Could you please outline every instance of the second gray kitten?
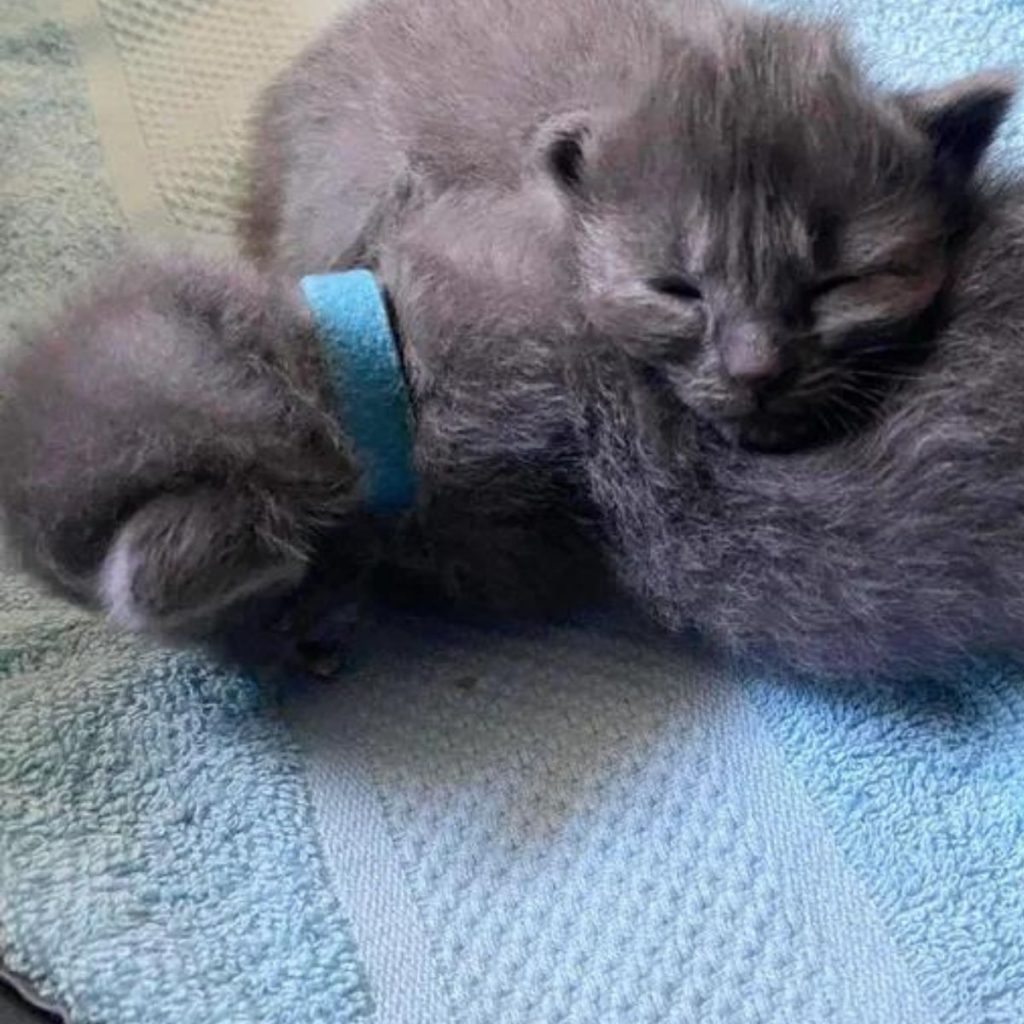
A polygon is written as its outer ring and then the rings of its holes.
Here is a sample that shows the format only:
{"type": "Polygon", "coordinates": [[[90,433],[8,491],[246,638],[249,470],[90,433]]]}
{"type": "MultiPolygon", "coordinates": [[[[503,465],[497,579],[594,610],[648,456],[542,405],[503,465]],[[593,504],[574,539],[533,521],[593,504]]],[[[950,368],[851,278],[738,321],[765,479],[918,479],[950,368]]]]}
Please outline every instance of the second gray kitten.
{"type": "Polygon", "coordinates": [[[966,648],[1020,649],[1024,640],[1024,361],[1021,346],[1024,221],[1019,188],[976,180],[975,170],[1011,99],[1006,79],[990,75],[919,95],[884,95],[865,82],[833,31],[774,17],[708,8],[679,25],[626,0],[566,4],[449,1],[444,48],[418,5],[384,1],[323,38],[273,90],[264,112],[247,242],[264,275],[188,260],[137,260],[31,342],[4,378],[0,488],[8,532],[27,567],[69,596],[166,639],[207,642],[252,659],[283,615],[301,646],[348,591],[450,600],[469,607],[552,612],[591,600],[613,582],[670,629],[696,628],[730,650],[771,655],[816,671],[903,670],[935,664],[966,648]],[[320,356],[293,277],[356,260],[372,262],[393,299],[417,412],[418,507],[396,524],[373,520],[360,505],[357,458],[335,417],[320,356]],[[800,449],[827,439],[830,446],[769,456],[750,449],[800,449]]]}

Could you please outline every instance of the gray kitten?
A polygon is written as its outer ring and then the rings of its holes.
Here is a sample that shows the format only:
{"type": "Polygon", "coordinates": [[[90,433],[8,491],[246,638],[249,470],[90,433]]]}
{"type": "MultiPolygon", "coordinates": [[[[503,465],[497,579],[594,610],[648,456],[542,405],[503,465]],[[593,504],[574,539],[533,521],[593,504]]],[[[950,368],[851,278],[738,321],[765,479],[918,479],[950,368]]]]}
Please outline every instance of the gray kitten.
{"type": "Polygon", "coordinates": [[[569,298],[541,304],[537,316],[517,300],[515,312],[527,333],[544,330],[553,304],[582,301],[588,327],[619,342],[670,380],[681,401],[747,446],[773,450],[799,448],[857,428],[885,392],[893,374],[921,357],[966,204],[965,185],[1005,111],[1011,90],[1004,76],[989,76],[918,96],[884,96],[864,81],[834,31],[707,2],[491,0],[377,0],[329,29],[269,90],[257,115],[244,248],[261,265],[296,276],[314,269],[379,263],[382,248],[413,212],[443,197],[460,196],[483,211],[479,224],[461,229],[497,234],[487,212],[494,197],[529,192],[545,225],[524,266],[502,270],[541,280],[526,290],[554,287],[569,298]]]}
{"type": "Polygon", "coordinates": [[[968,646],[1019,649],[1024,635],[1024,416],[1016,410],[1024,363],[1014,348],[1024,319],[1018,270],[1024,238],[1019,189],[976,181],[974,172],[1012,97],[1008,81],[992,74],[919,95],[883,95],[864,81],[833,30],[707,4],[670,11],[630,0],[416,3],[381,0],[326,33],[271,90],[260,117],[244,243],[263,275],[187,260],[137,260],[28,346],[4,379],[0,488],[9,534],[29,569],[68,595],[162,638],[212,643],[232,654],[263,660],[264,625],[291,616],[289,641],[315,653],[341,593],[454,600],[466,607],[553,612],[602,595],[610,579],[673,630],[694,627],[728,648],[831,671],[907,669],[935,663],[968,646]],[[397,522],[375,521],[359,504],[358,461],[334,416],[323,364],[293,281],[296,275],[359,262],[372,264],[390,291],[416,406],[417,509],[397,522]]]}

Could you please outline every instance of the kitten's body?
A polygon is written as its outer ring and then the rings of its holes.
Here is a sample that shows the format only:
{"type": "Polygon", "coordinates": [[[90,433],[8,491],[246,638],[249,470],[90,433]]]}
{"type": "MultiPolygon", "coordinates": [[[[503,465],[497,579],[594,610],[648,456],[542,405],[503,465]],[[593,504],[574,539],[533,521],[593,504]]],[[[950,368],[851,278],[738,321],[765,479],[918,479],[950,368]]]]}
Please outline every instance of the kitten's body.
{"type": "Polygon", "coordinates": [[[1021,194],[973,184],[970,177],[1009,99],[1005,83],[992,79],[921,99],[883,97],[865,85],[829,33],[771,19],[714,11],[680,36],[633,0],[592,0],[579,4],[449,1],[449,18],[430,5],[386,1],[326,35],[272,91],[265,109],[246,241],[265,269],[291,276],[371,259],[394,301],[417,412],[418,508],[397,523],[377,524],[359,508],[355,454],[334,424],[319,357],[294,285],[232,275],[200,263],[154,263],[129,270],[86,309],[43,333],[6,379],[0,489],[12,538],[38,576],[163,638],[253,641],[257,619],[288,605],[322,610],[325,591],[360,581],[388,595],[419,589],[477,607],[551,610],[595,597],[610,572],[643,607],[675,630],[694,626],[731,649],[763,651],[816,670],[895,669],[934,663],[966,647],[1024,647],[1024,417],[1015,401],[1024,377],[1021,194]],[[788,368],[794,359],[806,379],[830,376],[835,404],[806,404],[807,423],[837,414],[856,396],[878,412],[877,422],[822,450],[769,458],[725,441],[737,415],[752,439],[807,438],[788,368]],[[665,292],[664,277],[678,262],[686,275],[665,292]],[[459,57],[459,69],[436,67],[440,52],[459,57]],[[762,89],[773,99],[741,119],[762,89]],[[529,60],[507,40],[529,40],[529,60]]]}
{"type": "Polygon", "coordinates": [[[452,189],[515,190],[532,171],[531,136],[553,115],[610,103],[628,105],[657,79],[672,41],[652,4],[627,0],[578,0],[572,3],[502,0],[376,0],[330,26],[269,88],[257,113],[251,162],[252,187],[242,228],[243,247],[259,262],[294,276],[317,269],[364,263],[375,257],[379,243],[416,202],[452,189]]]}
{"type": "Polygon", "coordinates": [[[835,31],[713,2],[489,0],[375,0],[330,27],[269,89],[256,118],[243,246],[261,267],[291,276],[359,264],[377,267],[406,226],[432,205],[443,204],[467,238],[444,240],[453,275],[498,276],[497,297],[471,315],[531,337],[573,316],[656,368],[686,404],[744,443],[766,449],[798,448],[855,428],[887,391],[885,376],[923,356],[957,236],[968,217],[966,185],[1013,92],[1004,77],[990,76],[918,96],[885,94],[865,81],[835,31]],[[518,215],[535,234],[517,249],[518,215]],[[518,291],[507,298],[500,293],[515,276],[518,291]]]}
{"type": "Polygon", "coordinates": [[[640,601],[674,629],[693,625],[735,651],[761,652],[818,672],[905,671],[938,666],[965,651],[992,650],[1020,653],[1024,644],[1024,412],[1019,402],[1024,376],[1024,191],[1016,185],[994,200],[964,250],[946,327],[926,368],[907,382],[888,414],[857,437],[818,451],[769,458],[731,449],[691,419],[657,419],[657,402],[636,401],[644,386],[622,384],[627,371],[616,358],[592,370],[588,392],[604,394],[598,404],[619,414],[593,415],[595,423],[608,424],[587,463],[595,501],[607,522],[618,525],[618,569],[640,601]]]}

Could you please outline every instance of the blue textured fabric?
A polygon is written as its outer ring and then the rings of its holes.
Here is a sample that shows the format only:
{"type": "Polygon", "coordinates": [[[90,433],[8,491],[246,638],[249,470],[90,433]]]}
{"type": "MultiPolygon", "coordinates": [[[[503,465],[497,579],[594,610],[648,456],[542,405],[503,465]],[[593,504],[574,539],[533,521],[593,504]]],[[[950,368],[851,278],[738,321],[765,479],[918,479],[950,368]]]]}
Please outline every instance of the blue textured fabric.
{"type": "Polygon", "coordinates": [[[617,634],[613,629],[476,634],[406,624],[373,638],[375,655],[338,691],[312,690],[290,694],[288,715],[304,745],[333,885],[347,908],[377,1002],[377,1024],[491,1024],[1019,1024],[1024,1018],[1024,669],[1018,665],[970,663],[954,678],[824,685],[811,680],[730,678],[667,639],[617,634]]]}
{"type": "Polygon", "coordinates": [[[415,495],[415,479],[412,460],[411,410],[401,361],[381,291],[373,274],[363,269],[340,273],[306,276],[301,286],[311,308],[330,366],[341,419],[363,467],[366,500],[371,508],[388,514],[411,506],[415,495]]]}
{"type": "MultiPolygon", "coordinates": [[[[273,699],[253,682],[214,670],[193,657],[146,651],[126,641],[114,647],[102,627],[30,605],[22,629],[6,629],[0,643],[0,953],[6,967],[30,979],[75,1021],[115,1024],[351,1024],[369,1017],[371,1005],[348,924],[325,880],[303,772],[295,747],[275,714],[273,699]]],[[[0,616],[8,624],[12,593],[8,587],[0,597],[0,616]]]]}
{"type": "Polygon", "coordinates": [[[908,682],[854,680],[828,688],[806,681],[759,680],[751,689],[752,702],[768,726],[796,779],[805,789],[874,910],[884,922],[897,949],[930,1001],[935,1020],[960,1024],[1018,1024],[1024,1020],[1024,670],[1018,665],[979,662],[967,665],[954,678],[908,682]]]}
{"type": "MultiPolygon", "coordinates": [[[[291,692],[287,715],[304,743],[332,883],[349,915],[376,1003],[376,1024],[941,1024],[979,1024],[985,1017],[935,1015],[926,978],[910,969],[884,906],[872,897],[840,848],[830,824],[739,685],[664,637],[622,635],[613,629],[562,629],[528,634],[439,632],[435,623],[407,623],[374,636],[373,657],[336,688],[291,692]]],[[[936,891],[932,941],[940,944],[950,921],[936,891]]],[[[894,810],[915,845],[915,814],[924,809],[909,802],[894,810]]],[[[875,882],[898,905],[911,894],[881,873],[875,882]]],[[[1017,855],[991,889],[1024,881],[1017,855]]],[[[946,988],[960,988],[959,966],[951,959],[946,988]]],[[[836,781],[857,766],[836,764],[836,781]]],[[[942,808],[932,808],[936,829],[942,830],[942,808]]],[[[934,840],[931,856],[948,856],[934,840]]]]}

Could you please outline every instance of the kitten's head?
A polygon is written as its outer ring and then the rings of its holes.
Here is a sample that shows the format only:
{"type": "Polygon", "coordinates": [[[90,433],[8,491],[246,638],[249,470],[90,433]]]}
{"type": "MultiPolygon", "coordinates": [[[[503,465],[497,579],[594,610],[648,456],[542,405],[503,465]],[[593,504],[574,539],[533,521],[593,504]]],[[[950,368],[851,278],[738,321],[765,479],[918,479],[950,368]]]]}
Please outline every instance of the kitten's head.
{"type": "Polygon", "coordinates": [[[1012,100],[1013,82],[1007,74],[984,74],[930,92],[881,94],[863,80],[834,31],[764,15],[721,17],[694,31],[657,87],[628,110],[589,110],[557,117],[540,131],[541,165],[565,195],[579,226],[581,287],[586,315],[598,331],[648,363],[679,400],[746,446],[783,451],[826,439],[855,425],[922,351],[950,270],[951,242],[964,221],[973,174],[1012,100]]]}

